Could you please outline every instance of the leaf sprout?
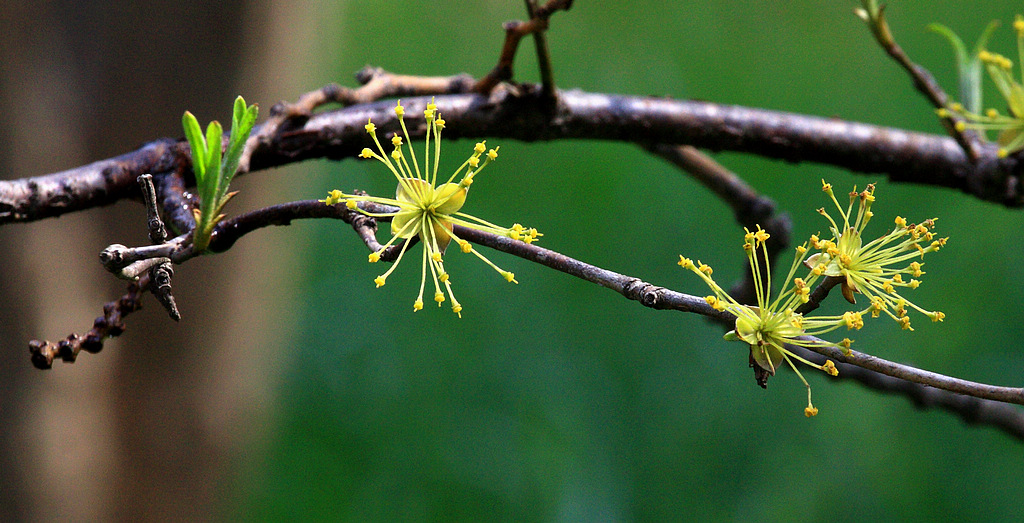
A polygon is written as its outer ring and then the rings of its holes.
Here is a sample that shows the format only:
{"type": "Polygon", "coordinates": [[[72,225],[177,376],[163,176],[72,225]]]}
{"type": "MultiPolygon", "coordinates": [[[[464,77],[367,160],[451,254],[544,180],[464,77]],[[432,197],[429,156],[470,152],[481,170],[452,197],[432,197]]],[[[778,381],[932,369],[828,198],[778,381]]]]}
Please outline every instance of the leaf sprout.
{"type": "Polygon", "coordinates": [[[197,119],[187,110],[183,116],[183,127],[191,150],[193,169],[200,202],[200,207],[192,210],[196,224],[193,234],[193,247],[196,252],[204,252],[208,246],[214,228],[224,217],[222,211],[227,202],[238,192],[228,192],[229,185],[238,168],[245,145],[258,114],[258,107],[254,104],[248,107],[243,97],[239,96],[234,101],[232,123],[227,149],[222,156],[222,125],[216,121],[210,122],[204,137],[197,119]]]}
{"type": "MultiPolygon", "coordinates": [[[[979,107],[972,107],[975,103],[980,104],[980,78],[969,77],[970,71],[961,70],[961,84],[969,84],[966,89],[960,89],[968,104],[967,108],[959,103],[952,103],[946,108],[937,109],[937,114],[942,118],[947,118],[954,112],[966,120],[957,124],[957,131],[962,131],[969,128],[983,131],[990,130],[998,131],[997,143],[1000,147],[997,154],[1001,157],[1024,149],[1024,69],[1022,69],[1020,81],[1013,75],[1013,61],[1002,55],[987,50],[983,47],[994,27],[991,23],[979,43],[979,47],[976,53],[977,62],[982,63],[1006,104],[1006,113],[1001,113],[997,108],[990,108],[981,113],[979,107]]],[[[1024,16],[1017,15],[1013,24],[1017,39],[1018,60],[1024,63],[1024,16]]],[[[959,40],[947,35],[954,44],[959,40]]]]}

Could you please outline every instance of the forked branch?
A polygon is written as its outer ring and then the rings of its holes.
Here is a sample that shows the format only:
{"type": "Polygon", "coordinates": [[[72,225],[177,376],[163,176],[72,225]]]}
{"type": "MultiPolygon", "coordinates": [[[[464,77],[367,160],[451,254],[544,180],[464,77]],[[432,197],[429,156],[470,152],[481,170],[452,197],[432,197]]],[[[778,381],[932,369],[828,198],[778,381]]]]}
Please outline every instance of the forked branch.
{"type": "MultiPolygon", "coordinates": [[[[362,86],[352,89],[332,84],[272,108],[270,118],[250,135],[238,174],[313,158],[349,159],[367,145],[362,127],[370,117],[385,131],[399,127],[390,104],[373,103],[384,97],[404,96],[408,110],[422,109],[431,96],[451,124],[450,138],[503,137],[527,141],[587,138],[637,143],[690,173],[732,207],[740,223],[749,228],[756,224],[770,230],[777,251],[788,243],[789,225],[785,215],[776,215],[772,201],[755,193],[739,178],[694,148],[741,151],[794,162],[811,161],[863,172],[883,172],[893,180],[949,187],[1011,207],[1024,207],[1024,191],[1019,187],[1020,166],[1015,158],[1000,158],[996,148],[950,126],[952,139],[851,122],[712,103],[555,90],[544,33],[552,13],[570,8],[572,0],[550,0],[542,5],[526,0],[530,20],[506,24],[505,40],[497,66],[479,81],[469,76],[423,77],[398,75],[367,67],[357,77],[362,86]],[[541,71],[541,85],[502,86],[513,78],[512,66],[521,38],[533,34],[541,71]],[[342,109],[314,112],[327,103],[341,104],[342,109]]],[[[112,246],[103,255],[104,265],[113,272],[137,279],[122,298],[107,305],[87,336],[72,335],[58,343],[33,341],[30,347],[35,365],[46,369],[57,358],[72,362],[81,350],[98,352],[104,338],[124,331],[124,317],[139,308],[140,294],[149,289],[169,300],[169,267],[194,257],[189,232],[195,225],[185,187],[192,184],[188,146],[165,138],[124,155],[60,173],[0,183],[0,224],[41,219],[140,196],[134,180],[143,173],[154,173],[152,183],[143,186],[153,245],[135,248],[112,246]],[[158,208],[176,237],[166,241],[159,228],[158,208]]],[[[903,394],[923,406],[937,405],[969,421],[995,426],[1024,439],[1024,412],[997,402],[1024,404],[1024,389],[981,384],[926,371],[852,351],[820,347],[814,350],[841,363],[841,376],[877,389],[903,394]]],[[[560,253],[493,234],[457,226],[458,237],[529,260],[610,289],[649,308],[694,312],[727,323],[736,318],[712,308],[704,299],[655,286],[640,279],[590,265],[560,253]]],[[[376,238],[376,221],[359,212],[313,200],[274,205],[219,222],[211,236],[209,251],[221,253],[246,234],[270,225],[287,225],[298,219],[339,219],[349,223],[372,253],[383,248],[376,238]]],[[[905,57],[879,14],[872,29],[883,48],[913,76],[916,85],[936,107],[944,107],[948,99],[928,73],[905,57]]],[[[814,308],[836,282],[828,279],[813,292],[806,312],[814,308]]],[[[391,262],[403,246],[399,244],[384,251],[380,259],[391,262]]],[[[362,204],[364,210],[380,213],[389,211],[362,204]]],[[[753,280],[744,283],[748,295],[752,294],[753,280]]],[[[408,134],[418,137],[424,130],[416,127],[408,134]]]]}

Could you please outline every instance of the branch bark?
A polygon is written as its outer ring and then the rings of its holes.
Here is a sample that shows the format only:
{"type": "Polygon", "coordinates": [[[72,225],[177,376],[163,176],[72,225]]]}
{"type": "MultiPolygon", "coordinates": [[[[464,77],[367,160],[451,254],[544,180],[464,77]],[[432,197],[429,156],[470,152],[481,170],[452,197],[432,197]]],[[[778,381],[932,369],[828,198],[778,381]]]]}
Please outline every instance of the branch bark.
{"type": "MultiPolygon", "coordinates": [[[[891,180],[954,188],[975,197],[1015,208],[1024,207],[1024,195],[1019,182],[1020,163],[1014,158],[998,159],[996,147],[990,144],[981,149],[979,161],[972,163],[954,139],[854,122],[715,103],[568,91],[559,92],[559,109],[552,115],[540,90],[498,90],[491,96],[463,94],[436,97],[437,108],[451,124],[445,137],[456,138],[500,137],[531,141],[567,139],[611,140],[643,144],[683,144],[713,150],[739,151],[794,162],[813,162],[836,166],[857,172],[886,174],[891,180]]],[[[189,172],[188,152],[185,143],[162,138],[121,156],[53,174],[0,182],[0,224],[31,221],[109,204],[140,195],[134,181],[142,173],[189,172]]],[[[296,128],[285,127],[261,140],[252,153],[249,170],[260,170],[313,158],[343,159],[356,156],[368,143],[362,127],[370,117],[386,133],[399,127],[390,102],[380,102],[316,113],[296,128]]],[[[421,97],[404,101],[409,111],[420,110],[431,100],[421,97]]],[[[414,138],[422,134],[423,128],[409,129],[414,138]]]]}
{"type": "MultiPolygon", "coordinates": [[[[1024,197],[1018,189],[1017,160],[999,159],[995,147],[985,147],[978,162],[971,162],[953,139],[864,124],[713,103],[577,92],[558,92],[558,108],[552,113],[549,99],[538,87],[522,85],[515,89],[497,87],[490,96],[463,93],[437,97],[437,107],[452,124],[447,138],[504,137],[527,141],[579,138],[633,142],[668,154],[670,144],[687,144],[717,150],[742,151],[783,160],[820,162],[860,172],[882,172],[894,180],[955,188],[979,198],[1014,207],[1024,206],[1024,197]]],[[[183,187],[190,183],[186,144],[163,138],[146,145],[134,152],[60,173],[0,183],[0,224],[39,219],[139,196],[134,177],[145,172],[157,172],[154,180],[164,212],[180,213],[190,205],[183,187]]],[[[329,87],[293,106],[286,106],[256,131],[247,170],[258,170],[312,158],[340,159],[357,155],[368,142],[362,125],[371,117],[384,133],[398,129],[391,102],[370,103],[313,114],[312,109],[331,100],[346,103],[346,97],[329,87]]],[[[641,280],[589,265],[556,252],[464,228],[457,232],[468,240],[534,261],[609,288],[648,307],[694,312],[726,322],[731,318],[712,309],[703,299],[651,285],[641,280]]],[[[297,202],[255,211],[221,223],[211,248],[224,251],[239,237],[260,227],[311,217],[349,218],[368,246],[374,248],[373,223],[354,223],[358,215],[307,202],[297,202]]],[[[906,380],[983,398],[1024,404],[1022,389],[990,386],[943,376],[857,353],[845,356],[837,351],[828,357],[906,380]]],[[[192,258],[186,233],[163,245],[130,250],[132,255],[146,257],[156,248],[177,263],[192,258]]],[[[467,83],[433,78],[431,89],[466,90],[467,83]]],[[[421,110],[430,99],[423,97],[404,100],[408,111],[421,110]]],[[[718,190],[736,193],[738,186],[716,174],[718,190]]],[[[186,217],[169,218],[169,223],[179,231],[191,227],[186,217]]],[[[391,90],[402,91],[402,77],[392,76],[391,90]]],[[[731,196],[737,203],[751,199],[742,191],[731,196]]],[[[423,134],[423,127],[409,130],[413,137],[423,134]]]]}

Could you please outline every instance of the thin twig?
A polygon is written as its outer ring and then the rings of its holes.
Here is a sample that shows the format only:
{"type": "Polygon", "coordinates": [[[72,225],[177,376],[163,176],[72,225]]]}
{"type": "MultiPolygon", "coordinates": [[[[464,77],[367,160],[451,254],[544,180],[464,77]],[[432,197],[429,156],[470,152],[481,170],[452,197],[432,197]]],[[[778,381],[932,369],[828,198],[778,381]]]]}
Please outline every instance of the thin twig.
{"type": "MultiPolygon", "coordinates": [[[[992,426],[1020,440],[1024,440],[1024,410],[1016,406],[998,401],[978,398],[972,396],[954,393],[886,375],[864,368],[840,362],[835,363],[839,372],[838,376],[830,379],[853,381],[874,390],[909,399],[918,409],[940,408],[957,416],[969,425],[992,426]]],[[[820,365],[825,363],[826,358],[801,347],[787,345],[787,350],[793,351],[799,356],[820,365]]]]}
{"type": "Polygon", "coordinates": [[[825,298],[834,287],[844,281],[844,277],[834,276],[827,276],[812,290],[808,297],[809,301],[797,308],[795,312],[805,315],[817,309],[825,298]]]}
{"type": "MultiPolygon", "coordinates": [[[[914,63],[894,39],[884,14],[885,5],[881,5],[877,13],[869,13],[865,10],[859,15],[867,18],[867,22],[876,40],[885,52],[907,72],[913,81],[915,88],[926,97],[936,109],[947,109],[949,104],[949,97],[928,70],[918,64],[914,63]]],[[[948,134],[956,140],[971,161],[977,161],[983,156],[980,150],[982,142],[974,131],[965,128],[962,132],[957,129],[957,123],[962,122],[962,118],[953,111],[946,111],[946,116],[940,119],[948,134]]]]}
{"type": "MultiPolygon", "coordinates": [[[[150,289],[153,295],[165,309],[174,321],[180,321],[181,316],[172,293],[173,268],[169,259],[161,257],[160,260],[167,260],[149,268],[149,273],[151,284],[150,289]]],[[[138,179],[142,189],[143,198],[147,211],[149,237],[153,245],[163,245],[166,241],[166,232],[163,222],[159,217],[157,197],[151,174],[143,174],[138,179]]]]}
{"type": "MultiPolygon", "coordinates": [[[[521,39],[528,34],[539,34],[547,29],[550,16],[555,12],[561,10],[567,10],[571,8],[573,0],[550,0],[541,7],[535,7],[528,3],[530,18],[527,22],[513,21],[507,22],[503,25],[506,35],[497,65],[473,86],[472,91],[481,94],[489,94],[500,82],[509,81],[513,78],[513,63],[521,39]]],[[[538,57],[540,61],[542,79],[545,74],[545,66],[547,78],[542,88],[545,100],[550,101],[554,93],[553,84],[547,53],[546,45],[541,40],[538,44],[538,57]]]]}
{"type": "MultiPolygon", "coordinates": [[[[401,250],[401,244],[393,245],[385,249],[375,238],[376,227],[375,220],[357,211],[350,210],[342,204],[327,205],[317,200],[303,200],[276,205],[253,211],[222,221],[215,227],[209,248],[211,252],[222,252],[228,250],[238,239],[255,230],[269,226],[285,226],[298,219],[326,218],[339,219],[350,224],[371,252],[378,252],[384,249],[380,260],[393,261],[401,250]]],[[[376,214],[396,212],[396,208],[362,201],[358,206],[365,211],[376,214]]]]}
{"type": "MultiPolygon", "coordinates": [[[[839,347],[814,346],[810,349],[817,353],[840,362],[847,363],[893,377],[964,395],[1016,404],[1024,406],[1024,388],[996,386],[960,379],[897,363],[856,351],[850,350],[846,353],[839,347]]],[[[810,341],[817,338],[807,337],[810,341]]]]}
{"type": "MultiPolygon", "coordinates": [[[[538,61],[538,67],[541,80],[542,94],[554,102],[557,99],[549,49],[547,43],[545,31],[535,31],[533,35],[538,61]]],[[[536,0],[525,0],[528,15],[532,19],[536,18],[538,9],[536,4],[536,0]]]]}
{"type": "Polygon", "coordinates": [[[295,103],[279,102],[271,108],[270,117],[265,123],[257,127],[247,140],[246,147],[239,164],[239,173],[248,172],[252,153],[259,145],[270,143],[278,136],[303,126],[316,108],[329,103],[336,103],[346,106],[369,103],[387,97],[469,93],[474,83],[473,78],[465,74],[448,77],[426,77],[392,74],[380,68],[367,66],[355,75],[362,87],[352,89],[332,83],[322,88],[302,95],[295,103]]]}
{"type": "Polygon", "coordinates": [[[73,363],[82,349],[92,354],[102,351],[104,338],[122,335],[126,327],[123,320],[131,313],[141,309],[141,294],[149,284],[149,274],[144,274],[139,280],[128,285],[126,293],[120,298],[104,305],[102,316],[96,318],[92,329],[85,335],[71,334],[59,342],[55,343],[43,340],[31,340],[28,345],[32,363],[39,369],[49,369],[57,357],[67,363],[73,363]]]}
{"type": "Polygon", "coordinates": [[[177,170],[155,174],[153,180],[160,208],[164,217],[165,223],[175,235],[181,235],[195,228],[195,220],[192,210],[198,206],[198,200],[186,191],[186,181],[181,171],[177,170]]]}
{"type": "Polygon", "coordinates": [[[147,173],[139,176],[138,181],[142,189],[142,193],[147,212],[147,227],[151,244],[160,244],[166,242],[166,230],[162,220],[160,219],[157,207],[158,203],[152,175],[147,173]]]}

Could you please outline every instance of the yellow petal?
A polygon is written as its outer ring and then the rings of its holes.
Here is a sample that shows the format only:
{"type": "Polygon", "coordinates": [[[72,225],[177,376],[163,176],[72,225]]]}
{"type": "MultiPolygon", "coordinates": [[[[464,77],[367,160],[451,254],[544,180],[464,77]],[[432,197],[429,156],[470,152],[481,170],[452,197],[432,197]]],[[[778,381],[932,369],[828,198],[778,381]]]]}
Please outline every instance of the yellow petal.
{"type": "Polygon", "coordinates": [[[442,203],[435,210],[441,214],[452,214],[460,210],[466,200],[468,190],[455,183],[447,183],[437,187],[435,200],[442,203]]]}
{"type": "Polygon", "coordinates": [[[435,194],[434,189],[431,184],[421,179],[415,178],[404,178],[404,183],[400,183],[396,190],[396,199],[403,202],[418,204],[428,204],[435,199],[435,194]],[[406,187],[409,187],[413,194],[407,192],[406,187]]]}

